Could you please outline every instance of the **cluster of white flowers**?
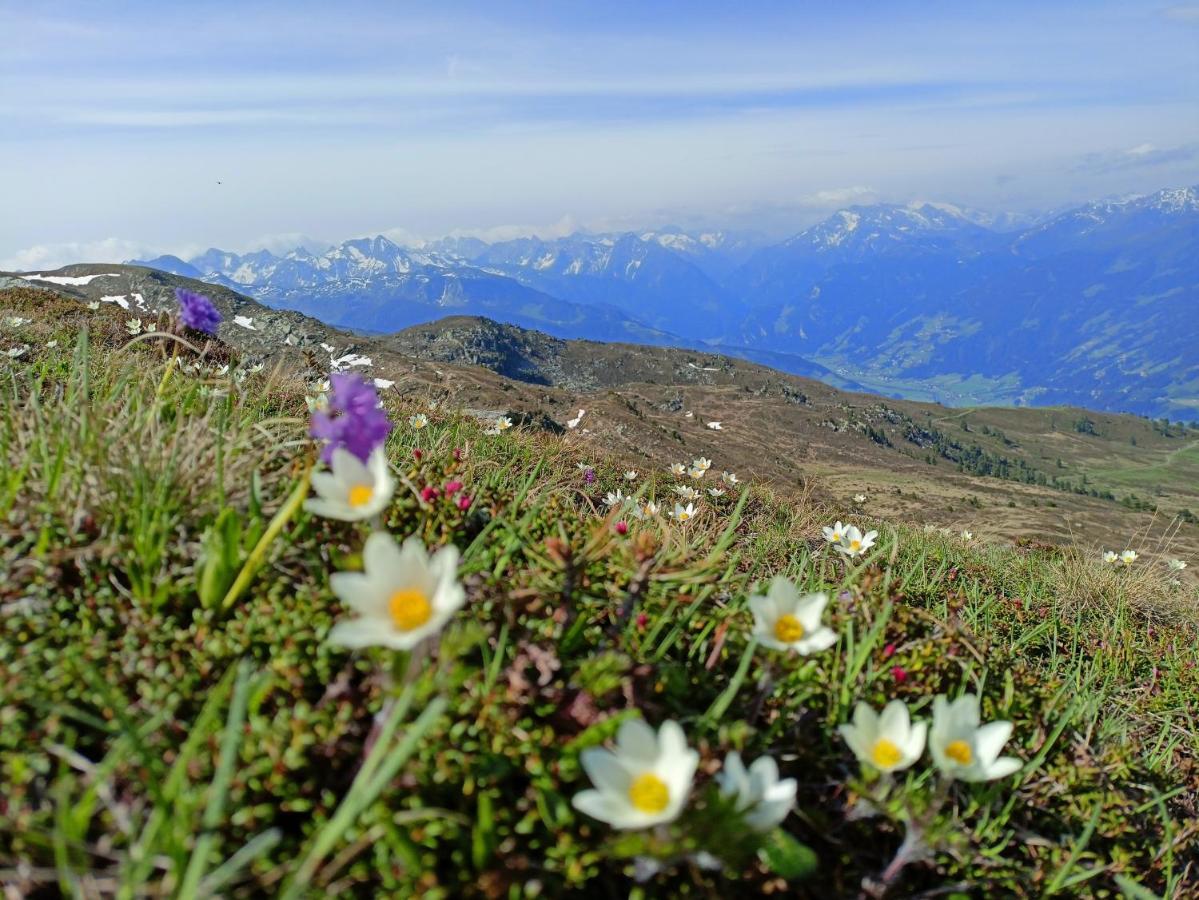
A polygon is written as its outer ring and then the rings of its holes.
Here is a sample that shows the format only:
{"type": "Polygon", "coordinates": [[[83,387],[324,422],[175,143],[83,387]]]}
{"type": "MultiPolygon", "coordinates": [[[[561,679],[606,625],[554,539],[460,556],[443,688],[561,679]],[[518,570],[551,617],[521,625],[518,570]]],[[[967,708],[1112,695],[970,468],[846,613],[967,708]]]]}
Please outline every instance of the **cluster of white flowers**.
{"type": "MultiPolygon", "coordinates": [[[[386,531],[376,530],[366,539],[363,551],[363,572],[338,572],[330,576],[330,589],[356,616],[336,624],[329,633],[330,642],[351,648],[379,646],[408,651],[426,638],[439,632],[452,615],[465,604],[465,591],[457,577],[459,554],[455,546],[447,545],[430,554],[420,539],[413,535],[400,544],[386,531]]],[[[342,446],[333,450],[330,469],[312,474],[312,487],[316,496],[305,501],[305,510],[326,518],[350,522],[373,520],[376,524],[392,500],[396,483],[382,445],[376,446],[365,463],[342,446]]]]}
{"type": "MultiPolygon", "coordinates": [[[[581,812],[620,830],[642,829],[667,824],[678,818],[690,797],[700,754],[688,746],[685,734],[677,722],[666,720],[656,732],[641,719],[630,719],[618,729],[614,750],[591,748],[580,754],[580,762],[594,787],[575,794],[571,804],[581,812]]],[[[780,779],[777,765],[771,757],[761,757],[746,768],[738,751],[729,752],[717,781],[722,794],[732,799],[746,826],[756,832],[767,832],[777,826],[794,807],[797,785],[795,779],[780,779]]]]}
{"type": "Polygon", "coordinates": [[[855,706],[852,723],[840,725],[839,731],[859,761],[881,772],[890,773],[907,769],[919,759],[927,745],[936,767],[946,776],[964,781],[977,782],[1002,778],[1015,772],[1023,765],[1017,758],[998,756],[1012,734],[1012,723],[1004,720],[981,725],[979,697],[966,693],[952,702],[941,694],[934,698],[931,731],[927,722],[912,723],[908,707],[900,700],[890,701],[880,714],[863,701],[855,706]]]}
{"type": "Polygon", "coordinates": [[[1139,558],[1139,554],[1135,550],[1127,549],[1117,554],[1116,552],[1108,550],[1103,552],[1102,558],[1105,563],[1112,564],[1120,564],[1124,566],[1130,566],[1139,558]]]}
{"type": "Polygon", "coordinates": [[[506,416],[500,416],[492,421],[490,425],[484,430],[485,434],[493,436],[498,435],[514,426],[510,417],[506,416]]]}
{"type": "Polygon", "coordinates": [[[877,529],[863,533],[859,528],[851,524],[844,524],[838,521],[833,525],[823,527],[823,535],[827,543],[834,547],[837,551],[848,557],[855,557],[860,556],[873,547],[878,535],[877,529]]]}

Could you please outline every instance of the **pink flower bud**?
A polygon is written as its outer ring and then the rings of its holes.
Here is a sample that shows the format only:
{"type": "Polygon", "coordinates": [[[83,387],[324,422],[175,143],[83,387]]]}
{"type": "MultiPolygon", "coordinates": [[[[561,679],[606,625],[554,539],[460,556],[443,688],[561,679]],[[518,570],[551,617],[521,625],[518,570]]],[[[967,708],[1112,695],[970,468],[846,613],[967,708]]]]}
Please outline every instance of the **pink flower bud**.
{"type": "Polygon", "coordinates": [[[440,494],[437,488],[432,486],[428,486],[421,490],[421,497],[424,502],[428,503],[435,499],[440,494]]]}
{"type": "Polygon", "coordinates": [[[897,683],[902,683],[906,681],[908,677],[908,674],[902,666],[893,666],[890,671],[892,676],[897,683]]]}
{"type": "Polygon", "coordinates": [[[468,495],[464,495],[460,497],[457,503],[459,510],[464,511],[468,510],[472,503],[472,498],[468,495]]]}
{"type": "Polygon", "coordinates": [[[463,488],[463,484],[461,481],[453,480],[446,483],[444,487],[444,491],[447,496],[451,496],[455,494],[463,488]]]}
{"type": "Polygon", "coordinates": [[[628,524],[624,521],[618,521],[615,525],[615,529],[618,534],[623,536],[627,534],[629,529],[628,524]]]}

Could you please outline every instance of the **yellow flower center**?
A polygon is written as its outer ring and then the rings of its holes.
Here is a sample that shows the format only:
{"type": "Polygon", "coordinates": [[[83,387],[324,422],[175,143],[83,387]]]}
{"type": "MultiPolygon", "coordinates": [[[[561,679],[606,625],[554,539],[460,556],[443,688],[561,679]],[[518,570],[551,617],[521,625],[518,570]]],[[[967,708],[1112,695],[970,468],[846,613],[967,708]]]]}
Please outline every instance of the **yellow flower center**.
{"type": "Polygon", "coordinates": [[[678,519],[681,521],[685,521],[690,518],[690,514],[684,511],[678,514],[678,519]]]}
{"type": "Polygon", "coordinates": [[[972,751],[968,743],[962,740],[954,740],[947,745],[944,749],[945,756],[957,763],[964,766],[970,765],[973,759],[972,751]]]}
{"type": "Polygon", "coordinates": [[[360,507],[370,502],[373,496],[373,490],[372,486],[363,484],[356,484],[349,489],[348,501],[350,506],[356,508],[360,507]]]}
{"type": "Polygon", "coordinates": [[[774,629],[775,636],[780,642],[791,643],[799,640],[805,635],[805,629],[795,616],[788,614],[784,614],[777,619],[774,629]]]}
{"type": "Polygon", "coordinates": [[[885,738],[880,738],[874,745],[871,753],[872,761],[881,769],[889,769],[901,762],[902,754],[898,747],[891,741],[885,738]]]}
{"type": "Polygon", "coordinates": [[[860,540],[854,540],[850,541],[850,550],[857,551],[861,549],[862,543],[860,540]]]}
{"type": "Polygon", "coordinates": [[[666,809],[669,803],[669,790],[666,784],[658,777],[651,773],[644,773],[636,778],[629,787],[628,794],[630,802],[634,808],[645,813],[659,813],[666,809]]]}
{"type": "Polygon", "coordinates": [[[834,531],[832,539],[835,542],[840,542],[842,539],[842,533],[834,531]]]}
{"type": "Polygon", "coordinates": [[[412,631],[428,622],[432,614],[432,607],[427,597],[422,591],[415,589],[401,589],[392,594],[388,603],[388,608],[393,622],[399,631],[412,631]]]}

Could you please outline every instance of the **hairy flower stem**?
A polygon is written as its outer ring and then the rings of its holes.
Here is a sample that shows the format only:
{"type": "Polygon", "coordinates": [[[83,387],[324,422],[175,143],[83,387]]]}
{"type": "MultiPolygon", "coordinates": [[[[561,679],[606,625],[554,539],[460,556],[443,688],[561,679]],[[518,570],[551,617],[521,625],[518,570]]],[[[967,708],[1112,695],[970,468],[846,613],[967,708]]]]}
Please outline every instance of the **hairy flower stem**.
{"type": "Polygon", "coordinates": [[[913,816],[909,806],[906,811],[906,827],[904,839],[892,860],[881,874],[878,884],[882,891],[876,896],[882,896],[897,879],[906,865],[924,858],[932,848],[925,840],[929,828],[948,799],[952,780],[942,777],[937,780],[937,787],[930,804],[920,817],[913,816]]]}

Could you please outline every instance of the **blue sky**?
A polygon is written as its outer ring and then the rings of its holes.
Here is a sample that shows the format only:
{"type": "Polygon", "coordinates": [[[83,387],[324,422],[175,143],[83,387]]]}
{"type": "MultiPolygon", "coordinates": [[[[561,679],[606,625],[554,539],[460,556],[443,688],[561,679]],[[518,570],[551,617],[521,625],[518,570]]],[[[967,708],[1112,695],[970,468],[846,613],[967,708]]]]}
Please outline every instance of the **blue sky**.
{"type": "Polygon", "coordinates": [[[458,231],[489,236],[655,226],[750,228],[785,236],[849,203],[933,198],[989,210],[1041,211],[1103,195],[1199,182],[1199,3],[1107,2],[635,2],[494,2],[475,4],[379,2],[0,2],[0,115],[1,267],[44,266],[80,259],[119,259],[148,252],[289,245],[303,235],[329,241],[374,232],[427,238],[458,231]]]}

